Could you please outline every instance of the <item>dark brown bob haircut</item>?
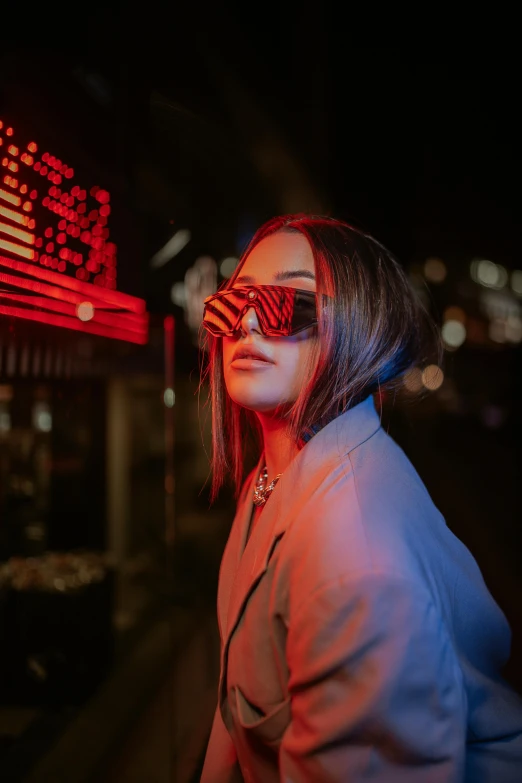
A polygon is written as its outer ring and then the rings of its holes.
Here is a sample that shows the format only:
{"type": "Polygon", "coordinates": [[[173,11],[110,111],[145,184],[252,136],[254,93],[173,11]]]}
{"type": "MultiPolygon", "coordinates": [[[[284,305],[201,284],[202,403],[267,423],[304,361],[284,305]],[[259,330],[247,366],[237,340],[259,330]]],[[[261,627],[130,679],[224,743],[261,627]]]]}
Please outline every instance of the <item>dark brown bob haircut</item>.
{"type": "MultiPolygon", "coordinates": [[[[284,411],[289,434],[298,448],[304,447],[303,433],[313,432],[375,392],[399,388],[404,373],[414,367],[432,361],[440,362],[442,352],[438,330],[413,289],[405,272],[391,253],[371,236],[344,222],[330,217],[301,214],[273,217],[259,228],[245,250],[233,275],[220,288],[231,288],[247,256],[259,242],[278,231],[298,232],[305,236],[313,252],[317,293],[333,296],[329,308],[322,307],[323,296],[318,296],[318,348],[306,383],[295,402],[284,411]]],[[[245,476],[247,451],[250,443],[258,461],[262,448],[262,432],[256,414],[232,401],[226,389],[223,368],[222,339],[202,330],[201,336],[207,363],[202,372],[201,384],[209,377],[209,400],[212,416],[212,482],[210,500],[212,504],[226,480],[231,478],[237,499],[245,476]]]]}

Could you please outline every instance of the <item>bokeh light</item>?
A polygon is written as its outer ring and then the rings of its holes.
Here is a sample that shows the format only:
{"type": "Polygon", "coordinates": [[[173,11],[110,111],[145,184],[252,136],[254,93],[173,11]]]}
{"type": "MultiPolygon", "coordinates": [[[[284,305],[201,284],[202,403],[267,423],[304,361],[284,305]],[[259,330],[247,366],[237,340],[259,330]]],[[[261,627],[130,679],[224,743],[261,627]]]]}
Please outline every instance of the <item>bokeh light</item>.
{"type": "Polygon", "coordinates": [[[441,332],[445,345],[451,349],[455,349],[461,346],[465,342],[466,336],[466,328],[460,321],[454,320],[448,320],[443,324],[441,332]]]}

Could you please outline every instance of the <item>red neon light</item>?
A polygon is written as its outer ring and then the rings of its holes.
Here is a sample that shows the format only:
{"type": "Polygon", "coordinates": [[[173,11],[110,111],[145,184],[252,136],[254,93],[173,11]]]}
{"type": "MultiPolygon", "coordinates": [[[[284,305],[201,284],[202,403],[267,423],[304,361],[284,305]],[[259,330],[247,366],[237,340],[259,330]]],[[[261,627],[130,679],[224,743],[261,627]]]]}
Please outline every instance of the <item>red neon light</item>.
{"type": "Polygon", "coordinates": [[[3,127],[3,121],[0,120],[0,129],[4,128],[3,127]]]}
{"type": "Polygon", "coordinates": [[[36,189],[33,189],[30,193],[30,198],[34,200],[35,199],[36,199],[38,194],[36,189]]]}
{"type": "Polygon", "coordinates": [[[28,186],[24,184],[20,186],[20,192],[23,194],[27,193],[28,188],[26,187],[28,186]]]}
{"type": "Polygon", "coordinates": [[[40,162],[36,162],[34,165],[34,171],[38,172],[41,168],[41,164],[40,162]]]}
{"type": "Polygon", "coordinates": [[[58,273],[49,272],[38,267],[0,255],[0,265],[8,267],[20,273],[48,281],[62,287],[81,293],[90,301],[103,299],[107,304],[123,308],[137,314],[144,314],[146,310],[145,301],[121,292],[105,290],[90,283],[83,283],[71,277],[64,276],[58,273]]]}
{"type": "Polygon", "coordinates": [[[27,212],[33,211],[32,210],[32,203],[29,201],[25,201],[22,207],[22,209],[27,212]]]}
{"type": "MultiPolygon", "coordinates": [[[[85,299],[80,295],[76,295],[76,301],[62,301],[44,296],[23,294],[9,291],[0,291],[0,298],[16,301],[38,308],[73,316],[77,315],[79,307],[86,304],[85,299]]],[[[89,303],[93,310],[93,319],[98,323],[123,329],[141,335],[146,334],[148,327],[148,320],[146,316],[139,316],[126,313],[115,313],[107,312],[103,303],[89,303]]],[[[11,283],[17,279],[9,275],[4,275],[6,283],[11,283]]],[[[42,286],[52,291],[53,286],[42,286]]]]}
{"type": "Polygon", "coordinates": [[[27,147],[27,148],[30,152],[34,153],[36,152],[38,148],[36,143],[34,142],[30,142],[27,147]]]}
{"type": "Polygon", "coordinates": [[[0,198],[16,206],[20,206],[21,202],[21,198],[19,196],[10,193],[0,188],[0,198]]]}
{"type": "Polygon", "coordinates": [[[31,230],[35,229],[36,223],[34,219],[30,219],[27,225],[27,227],[31,230]]]}
{"type": "Polygon", "coordinates": [[[23,226],[28,226],[29,219],[26,215],[22,215],[22,214],[3,206],[0,206],[0,215],[6,218],[23,226]]]}
{"type": "Polygon", "coordinates": [[[139,335],[122,329],[99,325],[93,321],[83,322],[76,318],[27,310],[20,308],[0,305],[0,314],[17,317],[38,322],[70,329],[78,331],[121,340],[143,345],[147,343],[147,334],[139,335]]]}
{"type": "Polygon", "coordinates": [[[12,136],[13,134],[13,129],[12,127],[8,127],[5,132],[7,136],[12,136]]]}
{"type": "Polygon", "coordinates": [[[32,249],[18,245],[18,244],[7,241],[0,238],[0,248],[7,251],[19,256],[32,260],[34,259],[34,252],[32,249]]]}
{"type": "Polygon", "coordinates": [[[28,244],[34,244],[35,239],[34,234],[27,232],[5,223],[0,222],[0,231],[28,244]]]}
{"type": "Polygon", "coordinates": [[[8,169],[13,172],[17,172],[19,168],[17,163],[13,161],[11,161],[8,166],[8,169]]]}
{"type": "Polygon", "coordinates": [[[7,150],[11,155],[16,156],[19,154],[19,149],[14,145],[10,145],[7,149],[7,150]]]}

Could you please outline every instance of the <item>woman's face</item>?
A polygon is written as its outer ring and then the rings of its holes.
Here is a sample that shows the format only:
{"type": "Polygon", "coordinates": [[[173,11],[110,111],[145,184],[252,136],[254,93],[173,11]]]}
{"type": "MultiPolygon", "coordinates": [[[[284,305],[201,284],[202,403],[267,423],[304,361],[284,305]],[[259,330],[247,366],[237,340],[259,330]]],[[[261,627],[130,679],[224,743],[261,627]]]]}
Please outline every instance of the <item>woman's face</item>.
{"type": "MultiPolygon", "coordinates": [[[[225,381],[228,393],[234,402],[246,408],[261,413],[270,413],[279,405],[295,402],[304,382],[310,356],[317,344],[317,329],[313,326],[294,335],[286,337],[265,336],[262,331],[254,307],[246,310],[240,323],[240,328],[233,337],[223,337],[223,364],[225,381]],[[234,354],[239,347],[259,349],[271,362],[256,362],[249,360],[234,360],[234,354]]],[[[280,231],[262,240],[251,252],[244,263],[233,285],[282,285],[315,292],[316,286],[313,255],[309,243],[302,234],[280,231]]]]}

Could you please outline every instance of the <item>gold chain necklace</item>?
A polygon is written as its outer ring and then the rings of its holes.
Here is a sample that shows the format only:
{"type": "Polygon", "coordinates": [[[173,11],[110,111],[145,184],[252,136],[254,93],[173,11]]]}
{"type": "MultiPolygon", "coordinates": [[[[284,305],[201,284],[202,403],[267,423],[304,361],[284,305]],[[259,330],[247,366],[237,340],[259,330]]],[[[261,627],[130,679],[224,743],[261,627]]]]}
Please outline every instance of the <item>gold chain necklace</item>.
{"type": "Polygon", "coordinates": [[[260,506],[264,505],[282,475],[282,472],[276,476],[268,486],[266,486],[268,476],[266,464],[260,474],[257,480],[255,490],[254,488],[253,502],[255,506],[260,506]]]}

